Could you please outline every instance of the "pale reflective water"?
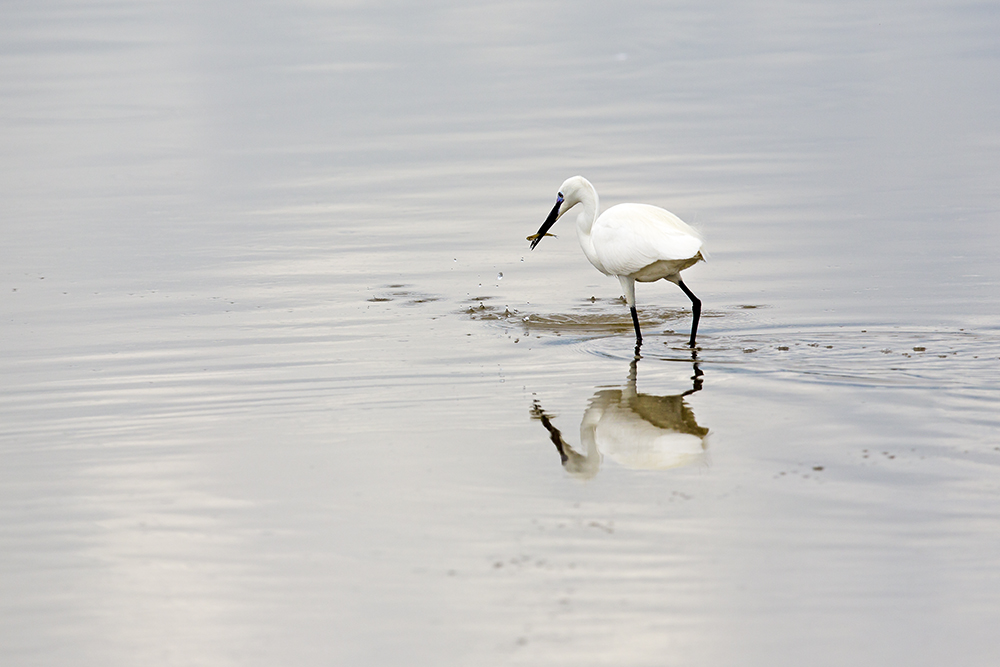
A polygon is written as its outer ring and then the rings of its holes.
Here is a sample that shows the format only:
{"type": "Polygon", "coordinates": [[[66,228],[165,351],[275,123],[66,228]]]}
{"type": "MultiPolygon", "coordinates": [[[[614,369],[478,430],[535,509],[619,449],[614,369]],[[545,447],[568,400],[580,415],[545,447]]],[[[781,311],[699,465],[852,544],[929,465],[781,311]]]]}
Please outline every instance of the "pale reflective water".
{"type": "Polygon", "coordinates": [[[0,659],[9,665],[540,664],[604,665],[997,664],[1000,614],[1000,180],[1000,12],[990,3],[737,3],[606,6],[598,3],[386,4],[321,3],[76,3],[8,2],[0,28],[0,314],[0,453],[0,659]],[[568,224],[530,254],[527,247],[562,181],[579,172],[596,184],[604,206],[632,200],[665,206],[704,232],[709,258],[684,276],[706,305],[695,357],[684,345],[690,317],[685,296],[667,282],[637,288],[647,340],[638,363],[618,286],[588,265],[568,224]]]}

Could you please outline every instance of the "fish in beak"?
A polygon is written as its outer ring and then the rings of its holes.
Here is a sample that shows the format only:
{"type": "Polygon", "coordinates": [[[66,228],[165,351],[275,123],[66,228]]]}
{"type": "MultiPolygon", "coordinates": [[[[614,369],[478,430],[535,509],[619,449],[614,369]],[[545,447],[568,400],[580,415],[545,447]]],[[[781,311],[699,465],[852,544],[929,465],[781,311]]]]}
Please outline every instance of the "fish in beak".
{"type": "Polygon", "coordinates": [[[548,216],[536,234],[526,238],[531,241],[530,249],[533,250],[543,237],[547,235],[552,236],[546,232],[550,229],[560,216],[560,209],[564,201],[564,196],[560,191],[555,204],[548,216]]]}

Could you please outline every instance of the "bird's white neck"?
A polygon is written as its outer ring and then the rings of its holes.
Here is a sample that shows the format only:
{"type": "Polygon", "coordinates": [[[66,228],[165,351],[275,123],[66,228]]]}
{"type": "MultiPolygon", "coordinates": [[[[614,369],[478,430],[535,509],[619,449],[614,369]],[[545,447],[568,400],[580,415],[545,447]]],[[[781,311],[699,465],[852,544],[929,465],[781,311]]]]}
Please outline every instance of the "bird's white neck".
{"type": "Polygon", "coordinates": [[[577,215],[577,227],[578,239],[585,255],[591,263],[603,273],[607,273],[599,260],[591,238],[592,228],[598,216],[599,199],[596,191],[588,181],[587,187],[580,190],[577,195],[579,209],[577,215]]]}
{"type": "Polygon", "coordinates": [[[599,200],[597,192],[588,181],[587,186],[576,193],[576,197],[579,203],[579,207],[577,215],[577,226],[579,234],[589,236],[593,225],[597,218],[599,206],[599,200]]]}

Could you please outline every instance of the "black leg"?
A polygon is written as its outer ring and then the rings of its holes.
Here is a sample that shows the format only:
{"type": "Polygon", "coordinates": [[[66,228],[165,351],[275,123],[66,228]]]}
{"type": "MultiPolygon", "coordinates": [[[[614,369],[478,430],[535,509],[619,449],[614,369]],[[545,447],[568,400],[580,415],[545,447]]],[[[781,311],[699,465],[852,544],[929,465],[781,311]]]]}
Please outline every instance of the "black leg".
{"type": "Polygon", "coordinates": [[[694,347],[695,345],[697,331],[700,318],[701,308],[701,301],[688,288],[680,279],[677,284],[692,302],[693,320],[689,344],[689,347],[694,347]]]}
{"type": "Polygon", "coordinates": [[[636,348],[642,345],[642,337],[639,324],[636,307],[632,306],[631,305],[630,310],[635,330],[636,336],[636,348]]]}

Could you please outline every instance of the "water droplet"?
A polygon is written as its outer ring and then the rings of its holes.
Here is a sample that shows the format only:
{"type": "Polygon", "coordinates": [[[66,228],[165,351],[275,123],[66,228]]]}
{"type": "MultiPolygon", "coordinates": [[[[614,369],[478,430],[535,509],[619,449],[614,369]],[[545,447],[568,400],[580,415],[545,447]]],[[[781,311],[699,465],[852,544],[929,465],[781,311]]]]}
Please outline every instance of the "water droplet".
{"type": "Polygon", "coordinates": [[[501,272],[500,271],[497,275],[497,279],[498,281],[503,279],[503,273],[501,272]]]}

